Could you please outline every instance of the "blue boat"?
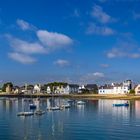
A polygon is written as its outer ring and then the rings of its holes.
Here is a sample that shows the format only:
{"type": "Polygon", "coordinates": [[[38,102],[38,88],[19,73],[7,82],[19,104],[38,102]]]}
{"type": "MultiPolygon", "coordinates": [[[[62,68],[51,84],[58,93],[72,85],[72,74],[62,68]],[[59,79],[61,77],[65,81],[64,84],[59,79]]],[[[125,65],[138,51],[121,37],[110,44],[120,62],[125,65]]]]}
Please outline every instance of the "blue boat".
{"type": "Polygon", "coordinates": [[[112,105],[118,107],[124,106],[127,107],[129,106],[129,103],[117,103],[115,104],[112,105]]]}
{"type": "Polygon", "coordinates": [[[34,104],[29,104],[31,110],[32,109],[36,109],[36,105],[34,104]]]}

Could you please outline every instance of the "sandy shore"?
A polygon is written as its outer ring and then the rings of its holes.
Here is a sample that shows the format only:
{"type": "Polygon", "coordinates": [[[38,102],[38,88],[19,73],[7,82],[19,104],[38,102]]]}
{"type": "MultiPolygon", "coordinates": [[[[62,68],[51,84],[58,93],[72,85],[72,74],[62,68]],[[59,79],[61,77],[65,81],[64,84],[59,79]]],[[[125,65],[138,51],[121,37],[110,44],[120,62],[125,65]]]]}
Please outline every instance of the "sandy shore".
{"type": "Polygon", "coordinates": [[[91,100],[94,99],[92,100],[97,99],[115,99],[130,100],[140,100],[140,96],[128,95],[107,95],[91,94],[79,94],[63,95],[58,95],[42,94],[43,93],[37,94],[31,94],[33,95],[29,94],[23,95],[16,94],[12,94],[0,93],[0,97],[15,97],[13,98],[17,97],[26,98],[24,97],[28,98],[32,97],[33,98],[41,97],[39,98],[55,97],[70,98],[76,99],[74,98],[80,99],[78,98],[85,99],[89,99],[91,100]]]}

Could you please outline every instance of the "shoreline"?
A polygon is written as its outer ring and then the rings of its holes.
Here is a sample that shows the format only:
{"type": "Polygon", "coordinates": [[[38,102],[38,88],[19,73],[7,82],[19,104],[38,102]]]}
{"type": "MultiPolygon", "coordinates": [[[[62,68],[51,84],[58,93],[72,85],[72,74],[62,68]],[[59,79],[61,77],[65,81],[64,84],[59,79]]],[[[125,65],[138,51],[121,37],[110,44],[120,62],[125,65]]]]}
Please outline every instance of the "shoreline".
{"type": "Polygon", "coordinates": [[[81,95],[77,94],[66,95],[62,95],[54,94],[56,95],[45,94],[39,93],[41,94],[28,94],[22,95],[24,94],[20,95],[22,94],[12,94],[0,93],[0,97],[4,97],[15,98],[35,98],[39,97],[42,98],[57,97],[65,98],[78,99],[87,99],[91,100],[100,99],[110,99],[125,100],[140,100],[140,96],[136,95],[112,95],[114,94],[110,95],[106,94],[107,95],[92,94],[79,94],[81,95]]]}

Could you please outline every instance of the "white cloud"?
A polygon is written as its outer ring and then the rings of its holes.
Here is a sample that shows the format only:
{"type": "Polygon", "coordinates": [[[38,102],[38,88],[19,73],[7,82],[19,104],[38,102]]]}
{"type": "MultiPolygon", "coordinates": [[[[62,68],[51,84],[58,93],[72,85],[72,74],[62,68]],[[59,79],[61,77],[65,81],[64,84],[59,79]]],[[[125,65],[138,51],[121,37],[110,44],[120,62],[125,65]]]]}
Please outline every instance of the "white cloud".
{"type": "Polygon", "coordinates": [[[95,73],[90,74],[93,75],[93,76],[101,78],[104,77],[104,73],[99,72],[95,72],[95,73]]]}
{"type": "Polygon", "coordinates": [[[83,83],[90,82],[97,82],[105,79],[106,78],[104,74],[104,73],[99,72],[95,72],[93,73],[89,73],[82,76],[81,75],[80,81],[85,82],[83,83]]]}
{"type": "Polygon", "coordinates": [[[99,35],[107,36],[115,34],[115,31],[112,29],[108,27],[104,26],[97,26],[96,24],[92,23],[90,23],[87,29],[86,33],[90,35],[90,34],[94,34],[99,35]]]}
{"type": "Polygon", "coordinates": [[[55,32],[49,32],[46,30],[38,30],[37,33],[37,35],[39,39],[42,44],[49,47],[49,49],[58,49],[63,48],[72,44],[73,42],[73,40],[69,37],[63,34],[55,32]]]}
{"type": "Polygon", "coordinates": [[[126,41],[128,42],[124,41],[118,41],[111,50],[106,53],[108,54],[106,54],[108,58],[120,58],[124,57],[131,58],[137,59],[135,58],[140,58],[140,54],[139,47],[135,42],[131,41],[126,41]]]}
{"type": "Polygon", "coordinates": [[[46,50],[43,46],[36,42],[32,42],[34,43],[25,41],[12,37],[10,37],[9,40],[9,44],[14,50],[14,51],[26,54],[35,54],[46,53],[46,50]]]}
{"type": "Polygon", "coordinates": [[[36,60],[32,57],[25,54],[18,53],[16,52],[12,52],[14,53],[9,53],[8,55],[10,58],[23,64],[30,64],[36,62],[36,60]]]}
{"type": "MultiPolygon", "coordinates": [[[[8,34],[4,36],[7,38],[9,46],[11,47],[13,52],[8,54],[9,57],[19,62],[24,63],[32,63],[36,61],[37,60],[32,57],[33,54],[35,58],[35,54],[47,54],[59,49],[62,49],[68,47],[68,46],[73,44],[73,40],[69,37],[67,35],[55,32],[50,32],[46,30],[38,30],[36,27],[29,23],[21,19],[17,19],[17,24],[21,29],[25,31],[26,30],[31,30],[36,33],[37,38],[36,40],[31,42],[32,41],[23,40],[12,36],[8,34]]],[[[57,63],[62,66],[63,65],[68,65],[68,62],[60,60],[57,63]]]]}
{"type": "Polygon", "coordinates": [[[91,16],[97,19],[100,23],[105,23],[103,24],[115,21],[115,19],[114,19],[109,15],[103,11],[102,7],[97,5],[95,5],[94,4],[93,9],[91,13],[91,16]]]}
{"type": "Polygon", "coordinates": [[[80,14],[77,8],[76,10],[75,8],[73,16],[76,17],[80,17],[80,14]]]}
{"type": "Polygon", "coordinates": [[[53,63],[61,67],[69,66],[70,65],[69,61],[62,59],[59,59],[53,63]]]}
{"type": "Polygon", "coordinates": [[[120,57],[124,57],[127,56],[127,53],[123,51],[116,48],[113,48],[112,50],[107,53],[107,57],[110,58],[120,57]]]}
{"type": "Polygon", "coordinates": [[[100,64],[100,66],[104,68],[108,68],[109,66],[109,64],[100,64]]]}
{"type": "Polygon", "coordinates": [[[35,28],[34,26],[27,22],[21,19],[17,19],[16,24],[17,22],[17,24],[21,29],[25,31],[26,30],[31,30],[35,28]]]}
{"type": "Polygon", "coordinates": [[[140,13],[133,12],[133,17],[135,20],[140,19],[140,13]]]}

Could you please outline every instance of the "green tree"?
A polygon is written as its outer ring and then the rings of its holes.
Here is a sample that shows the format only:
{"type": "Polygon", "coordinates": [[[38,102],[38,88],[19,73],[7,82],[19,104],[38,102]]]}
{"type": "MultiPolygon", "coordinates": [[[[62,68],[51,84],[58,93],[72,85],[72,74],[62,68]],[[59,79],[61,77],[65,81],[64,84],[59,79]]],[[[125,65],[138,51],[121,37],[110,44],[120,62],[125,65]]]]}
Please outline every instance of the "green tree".
{"type": "Polygon", "coordinates": [[[2,89],[3,93],[4,92],[6,91],[6,87],[9,85],[12,89],[13,87],[13,86],[12,82],[6,82],[8,83],[4,83],[2,89]]]}
{"type": "Polygon", "coordinates": [[[133,89],[131,89],[129,93],[129,94],[133,94],[134,95],[135,94],[135,90],[133,89]]]}
{"type": "Polygon", "coordinates": [[[45,89],[47,89],[48,85],[50,87],[52,94],[56,89],[56,87],[67,86],[68,84],[69,83],[61,82],[52,82],[54,83],[49,83],[44,85],[45,89]]]}

